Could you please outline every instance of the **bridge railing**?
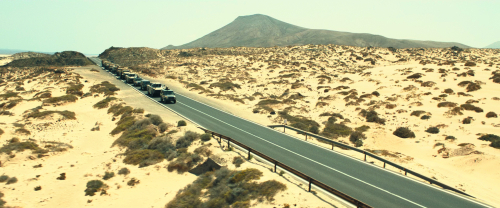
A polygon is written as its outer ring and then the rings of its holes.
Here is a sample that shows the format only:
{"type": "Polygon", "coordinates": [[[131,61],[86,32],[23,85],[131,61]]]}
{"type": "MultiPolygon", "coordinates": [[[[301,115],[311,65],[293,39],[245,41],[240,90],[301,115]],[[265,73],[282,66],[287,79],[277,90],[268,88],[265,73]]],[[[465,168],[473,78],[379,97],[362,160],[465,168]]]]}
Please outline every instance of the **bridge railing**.
{"type": "Polygon", "coordinates": [[[308,190],[310,193],[312,185],[314,185],[348,202],[357,207],[362,208],[370,208],[372,207],[361,201],[354,198],[331,187],[317,180],[280,162],[268,156],[245,145],[231,138],[212,131],[206,129],[201,127],[197,127],[209,134],[210,133],[220,144],[222,141],[222,139],[226,140],[229,148],[231,143],[236,145],[248,151],[248,158],[250,158],[251,154],[256,155],[265,160],[266,160],[274,165],[274,171],[275,173],[278,167],[289,172],[306,181],[309,183],[308,190]]]}
{"type": "Polygon", "coordinates": [[[474,198],[476,198],[462,191],[452,187],[433,179],[416,172],[408,169],[395,163],[378,156],[368,151],[359,149],[339,142],[334,141],[316,134],[311,133],[306,131],[289,126],[285,125],[268,125],[268,127],[273,128],[277,128],[282,127],[284,132],[286,128],[299,133],[305,135],[307,141],[307,136],[313,137],[326,143],[332,144],[332,151],[335,145],[344,149],[348,149],[364,154],[364,161],[366,161],[368,155],[369,156],[382,162],[383,162],[383,167],[386,168],[386,163],[400,170],[404,171],[404,175],[410,174],[416,177],[441,187],[441,188],[446,189],[474,198]]]}

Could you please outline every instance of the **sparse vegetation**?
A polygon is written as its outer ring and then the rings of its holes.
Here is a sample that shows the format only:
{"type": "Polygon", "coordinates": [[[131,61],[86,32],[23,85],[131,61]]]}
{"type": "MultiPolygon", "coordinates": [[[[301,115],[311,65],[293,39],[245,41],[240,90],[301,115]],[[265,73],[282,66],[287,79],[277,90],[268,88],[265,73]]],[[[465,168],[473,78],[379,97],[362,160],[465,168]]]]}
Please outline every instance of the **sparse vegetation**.
{"type": "MultiPolygon", "coordinates": [[[[498,117],[496,113],[491,111],[492,112],[488,112],[486,115],[487,118],[497,118],[498,117]]],[[[0,136],[2,134],[0,129],[0,136]]]]}
{"type": "Polygon", "coordinates": [[[385,125],[385,119],[379,117],[377,112],[372,110],[371,111],[367,111],[363,109],[363,110],[360,111],[359,115],[365,118],[367,122],[371,122],[380,124],[385,125]]]}
{"type": "Polygon", "coordinates": [[[115,176],[115,173],[113,172],[105,172],[103,179],[103,180],[107,180],[115,176]]]}
{"type": "Polygon", "coordinates": [[[43,99],[43,103],[52,104],[62,104],[70,102],[75,102],[79,99],[74,95],[70,95],[72,94],[68,95],[64,95],[59,97],[54,97],[48,98],[44,100],[43,99]]]}
{"type": "Polygon", "coordinates": [[[93,105],[94,108],[101,109],[109,107],[109,103],[114,100],[117,100],[117,98],[113,97],[106,97],[106,98],[100,101],[93,105]]]}
{"type": "Polygon", "coordinates": [[[125,168],[121,168],[118,172],[119,175],[126,175],[130,174],[130,170],[128,168],[124,167],[125,168]]]}
{"type": "Polygon", "coordinates": [[[179,121],[178,122],[178,126],[177,124],[178,127],[185,126],[187,125],[186,121],[182,120],[181,120],[179,121]]]}
{"type": "Polygon", "coordinates": [[[210,141],[212,137],[213,136],[209,133],[204,133],[206,134],[202,134],[200,137],[200,141],[201,140],[205,142],[210,141]]]}
{"type": "Polygon", "coordinates": [[[362,132],[354,131],[350,136],[349,140],[357,147],[359,147],[363,145],[363,140],[367,138],[366,137],[362,132]]]}
{"type": "Polygon", "coordinates": [[[115,92],[120,90],[119,88],[107,81],[104,81],[99,84],[94,85],[90,87],[90,92],[93,93],[103,94],[106,96],[110,96],[115,95],[115,92]]]}
{"type": "Polygon", "coordinates": [[[238,156],[234,157],[232,162],[236,167],[240,167],[245,161],[244,159],[238,156]]]}
{"type": "Polygon", "coordinates": [[[231,171],[225,168],[219,170],[214,172],[208,172],[200,176],[191,184],[180,190],[174,199],[165,206],[167,208],[194,207],[249,207],[251,200],[263,201],[264,200],[273,201],[274,197],[277,193],[286,189],[285,185],[274,180],[267,181],[259,183],[254,181],[262,177],[262,172],[256,169],[247,169],[240,171],[231,171]],[[200,198],[207,196],[206,201],[200,198]],[[201,194],[206,192],[206,196],[201,194]]]}
{"type": "Polygon", "coordinates": [[[479,107],[475,106],[471,104],[463,104],[461,105],[460,106],[460,107],[466,110],[473,111],[477,112],[475,113],[479,113],[483,112],[483,109],[479,107]]]}

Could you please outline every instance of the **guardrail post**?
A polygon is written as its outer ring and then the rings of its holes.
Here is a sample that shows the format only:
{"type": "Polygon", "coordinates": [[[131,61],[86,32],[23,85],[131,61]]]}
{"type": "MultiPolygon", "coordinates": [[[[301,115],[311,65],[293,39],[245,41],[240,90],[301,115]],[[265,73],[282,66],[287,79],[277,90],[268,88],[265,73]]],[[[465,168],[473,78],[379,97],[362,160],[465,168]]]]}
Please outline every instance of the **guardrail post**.
{"type": "Polygon", "coordinates": [[[230,141],[231,140],[227,139],[227,143],[228,147],[227,147],[229,151],[230,145],[230,141]]]}
{"type": "Polygon", "coordinates": [[[385,161],[383,167],[386,168],[386,164],[385,161]]]}
{"type": "Polygon", "coordinates": [[[286,127],[284,125],[283,129],[284,127],[284,134],[285,132],[286,127]]]}
{"type": "Polygon", "coordinates": [[[274,164],[274,171],[276,174],[277,166],[277,161],[275,161],[274,164]]]}
{"type": "Polygon", "coordinates": [[[366,161],[366,153],[367,152],[363,151],[364,155],[364,161],[366,161]]]}
{"type": "Polygon", "coordinates": [[[312,178],[309,178],[309,185],[308,192],[311,192],[311,188],[312,178]]]}
{"type": "Polygon", "coordinates": [[[307,140],[307,136],[309,135],[305,134],[306,142],[307,140]]]}
{"type": "Polygon", "coordinates": [[[332,143],[332,150],[334,150],[334,143],[332,143]]]}
{"type": "Polygon", "coordinates": [[[405,173],[405,177],[407,175],[407,171],[408,170],[404,169],[405,173]]]}
{"type": "Polygon", "coordinates": [[[251,149],[248,149],[248,160],[252,159],[251,158],[251,149]]]}

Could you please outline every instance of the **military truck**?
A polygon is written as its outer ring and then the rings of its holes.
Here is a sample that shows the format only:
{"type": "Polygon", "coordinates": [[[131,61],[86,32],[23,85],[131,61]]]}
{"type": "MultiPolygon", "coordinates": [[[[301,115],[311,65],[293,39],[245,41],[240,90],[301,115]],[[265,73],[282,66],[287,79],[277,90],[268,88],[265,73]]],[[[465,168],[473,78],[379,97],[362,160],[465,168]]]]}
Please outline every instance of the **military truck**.
{"type": "Polygon", "coordinates": [[[140,89],[143,90],[147,90],[147,87],[152,83],[148,80],[144,79],[141,81],[140,89]]]}
{"type": "Polygon", "coordinates": [[[165,88],[165,86],[160,83],[156,82],[153,82],[155,83],[151,83],[147,88],[148,94],[149,95],[153,97],[158,96],[163,88],[164,90],[165,88]]]}
{"type": "Polygon", "coordinates": [[[119,69],[119,73],[120,72],[118,76],[119,76],[120,79],[125,79],[125,75],[131,72],[129,71],[131,70],[126,69],[122,69],[121,72],[119,69]]]}
{"type": "Polygon", "coordinates": [[[161,90],[160,94],[161,102],[164,103],[176,103],[176,97],[174,91],[169,89],[167,86],[166,88],[161,90]]]}
{"type": "Polygon", "coordinates": [[[132,73],[127,73],[125,77],[126,83],[133,83],[134,79],[138,76],[136,74],[132,73]]]}
{"type": "Polygon", "coordinates": [[[133,81],[133,86],[140,86],[141,85],[141,81],[144,80],[138,76],[136,76],[133,81]]]}

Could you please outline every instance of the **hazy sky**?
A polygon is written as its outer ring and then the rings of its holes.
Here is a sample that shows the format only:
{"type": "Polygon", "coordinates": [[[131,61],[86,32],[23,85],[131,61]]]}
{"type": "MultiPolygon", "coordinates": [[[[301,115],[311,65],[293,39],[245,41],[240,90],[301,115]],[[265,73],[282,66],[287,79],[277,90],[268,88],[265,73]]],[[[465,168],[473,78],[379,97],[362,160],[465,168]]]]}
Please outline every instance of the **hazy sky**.
{"type": "Polygon", "coordinates": [[[376,34],[391,38],[458,42],[474,47],[483,47],[500,40],[500,0],[365,0],[361,1],[311,0],[289,0],[285,1],[259,0],[146,0],[139,1],[125,0],[69,0],[63,1],[49,0],[0,0],[0,49],[17,49],[48,52],[71,50],[79,51],[88,54],[98,54],[111,46],[160,48],[170,44],[179,45],[195,40],[229,23],[239,16],[255,14],[264,14],[285,22],[299,26],[314,29],[324,29],[351,32],[376,34]]]}

